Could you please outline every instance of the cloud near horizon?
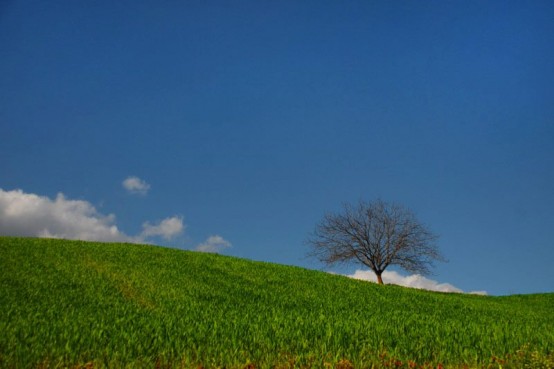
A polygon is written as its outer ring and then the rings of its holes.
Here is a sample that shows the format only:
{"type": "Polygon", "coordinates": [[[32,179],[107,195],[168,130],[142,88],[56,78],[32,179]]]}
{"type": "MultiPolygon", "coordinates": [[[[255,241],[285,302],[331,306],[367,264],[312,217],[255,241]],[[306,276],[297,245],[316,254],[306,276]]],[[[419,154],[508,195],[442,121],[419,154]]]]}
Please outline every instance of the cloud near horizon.
{"type": "Polygon", "coordinates": [[[154,236],[159,236],[167,240],[170,240],[175,237],[183,233],[186,227],[183,223],[182,217],[174,216],[169,218],[165,218],[156,225],[156,224],[153,225],[148,222],[142,223],[143,230],[140,237],[146,238],[154,236]]]}
{"type": "Polygon", "coordinates": [[[148,183],[141,179],[135,176],[129,176],[129,177],[125,179],[122,183],[122,185],[129,193],[133,194],[146,195],[151,187],[148,183]]]}
{"type": "Polygon", "coordinates": [[[150,238],[159,236],[167,240],[174,238],[183,232],[185,228],[181,217],[176,216],[165,218],[156,224],[144,223],[142,232],[136,236],[130,236],[119,230],[115,223],[116,218],[114,214],[105,215],[98,212],[94,206],[87,201],[67,199],[62,193],[58,193],[55,199],[30,193],[26,193],[21,190],[4,191],[0,188],[0,235],[41,237],[46,238],[58,238],[93,241],[147,243],[150,238]]]}
{"type": "Polygon", "coordinates": [[[196,247],[196,250],[202,252],[215,253],[219,253],[231,247],[232,247],[231,243],[224,239],[218,235],[214,235],[209,237],[204,243],[200,244],[196,247]]]}
{"type": "MultiPolygon", "coordinates": [[[[432,291],[444,292],[465,293],[463,290],[448,283],[441,283],[418,274],[406,276],[401,275],[395,271],[384,271],[382,275],[383,281],[386,284],[392,284],[406,287],[429,290],[432,291]]],[[[346,276],[356,279],[377,282],[377,278],[373,272],[369,270],[357,270],[352,274],[346,276]]],[[[472,291],[468,294],[473,294],[486,295],[487,291],[472,291]]]]}

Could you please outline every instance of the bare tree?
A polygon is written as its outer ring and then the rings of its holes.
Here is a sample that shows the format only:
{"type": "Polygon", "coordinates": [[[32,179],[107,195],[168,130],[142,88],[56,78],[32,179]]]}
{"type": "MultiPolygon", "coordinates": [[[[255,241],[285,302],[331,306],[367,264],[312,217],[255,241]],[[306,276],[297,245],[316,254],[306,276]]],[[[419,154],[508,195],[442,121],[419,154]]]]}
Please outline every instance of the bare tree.
{"type": "Polygon", "coordinates": [[[306,242],[312,247],[309,255],[315,257],[327,265],[355,262],[368,266],[376,275],[379,284],[383,284],[382,275],[383,271],[391,265],[396,265],[409,272],[425,275],[429,274],[434,261],[445,261],[439,252],[435,242],[438,238],[427,227],[418,221],[412,212],[401,206],[387,203],[381,200],[370,202],[359,201],[355,206],[348,204],[344,205],[343,211],[336,214],[327,214],[316,226],[314,231],[306,242]]]}

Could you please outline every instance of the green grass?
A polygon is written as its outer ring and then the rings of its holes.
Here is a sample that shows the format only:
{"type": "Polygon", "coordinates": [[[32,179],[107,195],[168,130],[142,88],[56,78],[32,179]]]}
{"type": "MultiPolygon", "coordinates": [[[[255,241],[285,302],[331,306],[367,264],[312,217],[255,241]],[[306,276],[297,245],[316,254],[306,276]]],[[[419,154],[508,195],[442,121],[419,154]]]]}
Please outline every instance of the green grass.
{"type": "Polygon", "coordinates": [[[452,367],[516,367],[527,365],[547,368],[551,365],[554,348],[554,294],[495,297],[436,293],[393,286],[384,286],[300,268],[144,245],[96,243],[73,241],[0,237],[0,367],[11,368],[48,367],[181,367],[272,368],[309,367],[364,368],[392,366],[409,367],[426,365],[452,367]]]}

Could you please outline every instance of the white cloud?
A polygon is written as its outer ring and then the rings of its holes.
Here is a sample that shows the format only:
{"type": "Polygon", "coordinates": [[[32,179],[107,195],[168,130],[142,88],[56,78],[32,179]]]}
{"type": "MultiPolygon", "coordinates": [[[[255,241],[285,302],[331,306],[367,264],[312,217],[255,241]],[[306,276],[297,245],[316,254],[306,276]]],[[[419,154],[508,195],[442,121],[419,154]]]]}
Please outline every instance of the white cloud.
{"type": "Polygon", "coordinates": [[[116,227],[114,214],[104,215],[98,212],[88,201],[68,199],[60,192],[53,201],[48,197],[25,193],[21,190],[5,191],[0,188],[0,234],[18,236],[30,236],[87,240],[108,241],[128,242],[133,240],[116,227]]]}
{"type": "Polygon", "coordinates": [[[131,242],[138,243],[149,242],[149,238],[159,236],[169,240],[182,233],[185,227],[181,218],[176,216],[167,218],[154,225],[146,221],[143,225],[143,230],[138,236],[130,236],[119,230],[115,223],[115,218],[113,214],[106,215],[99,213],[93,205],[86,201],[67,199],[61,192],[53,199],[19,190],[5,191],[0,188],[0,235],[42,237],[111,242],[131,242]]]}
{"type": "Polygon", "coordinates": [[[214,235],[209,237],[204,243],[198,245],[196,248],[197,251],[215,253],[219,253],[232,246],[231,243],[224,239],[218,235],[214,235]]]}
{"type": "MultiPolygon", "coordinates": [[[[382,275],[383,281],[386,284],[393,284],[408,287],[433,291],[463,293],[464,291],[448,283],[440,283],[436,281],[417,274],[414,275],[404,276],[394,271],[384,271],[382,275]]],[[[377,282],[377,278],[373,272],[369,270],[357,270],[351,275],[347,275],[351,278],[370,281],[377,282]]],[[[486,291],[472,291],[471,294],[476,294],[487,295],[486,291]]]]}
{"type": "Polygon", "coordinates": [[[150,185],[143,180],[135,176],[131,176],[127,178],[122,182],[122,186],[129,192],[133,194],[146,195],[150,188],[150,185]]]}
{"type": "Polygon", "coordinates": [[[488,295],[487,291],[481,290],[483,291],[471,291],[467,293],[469,294],[480,295],[484,296],[488,295]]]}
{"type": "Polygon", "coordinates": [[[174,216],[169,218],[165,218],[156,225],[153,225],[146,221],[143,225],[143,230],[141,234],[141,238],[146,238],[154,236],[160,236],[167,240],[169,240],[175,237],[183,232],[185,228],[181,217],[174,216]]]}

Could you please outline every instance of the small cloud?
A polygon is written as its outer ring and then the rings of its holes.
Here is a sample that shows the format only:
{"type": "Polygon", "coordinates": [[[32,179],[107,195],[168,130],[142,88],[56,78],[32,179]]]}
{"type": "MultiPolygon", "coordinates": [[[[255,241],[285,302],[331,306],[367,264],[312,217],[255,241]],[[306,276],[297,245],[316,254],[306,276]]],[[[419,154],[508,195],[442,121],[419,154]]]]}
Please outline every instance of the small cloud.
{"type": "MultiPolygon", "coordinates": [[[[417,274],[414,275],[404,276],[394,271],[384,271],[382,275],[384,283],[398,285],[406,287],[442,292],[447,292],[464,293],[464,291],[448,283],[440,283],[436,281],[417,274]]],[[[373,272],[368,270],[356,270],[353,274],[347,276],[356,279],[377,282],[377,278],[373,272]]],[[[476,291],[468,293],[474,294],[487,295],[486,291],[476,291]]]]}
{"type": "Polygon", "coordinates": [[[167,240],[170,240],[180,234],[184,231],[185,227],[183,223],[182,217],[173,216],[173,217],[166,218],[161,221],[157,224],[151,224],[148,222],[143,223],[143,230],[139,238],[145,239],[149,237],[158,236],[162,237],[167,240]]]}
{"type": "Polygon", "coordinates": [[[122,182],[122,186],[130,193],[133,194],[146,195],[150,188],[150,185],[143,180],[135,176],[131,176],[127,178],[122,182]]]}
{"type": "Polygon", "coordinates": [[[468,293],[468,294],[479,295],[484,296],[488,295],[487,291],[471,291],[469,292],[468,293]]]}
{"type": "Polygon", "coordinates": [[[200,244],[196,247],[196,250],[202,252],[219,253],[232,246],[231,243],[224,239],[218,235],[214,235],[209,237],[204,243],[200,244]]]}

